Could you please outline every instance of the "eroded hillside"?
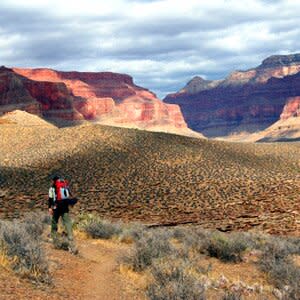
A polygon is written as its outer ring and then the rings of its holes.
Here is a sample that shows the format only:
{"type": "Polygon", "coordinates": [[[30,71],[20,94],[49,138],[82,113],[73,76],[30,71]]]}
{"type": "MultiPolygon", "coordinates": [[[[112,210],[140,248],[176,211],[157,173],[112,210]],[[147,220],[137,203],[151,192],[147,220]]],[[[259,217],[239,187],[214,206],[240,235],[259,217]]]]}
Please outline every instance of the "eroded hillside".
{"type": "Polygon", "coordinates": [[[151,133],[138,130],[116,128],[90,124],[81,126],[60,129],[43,126],[27,127],[11,124],[1,124],[0,129],[1,138],[0,145],[0,213],[2,217],[16,217],[23,213],[37,207],[46,208],[47,194],[50,176],[56,172],[69,178],[74,192],[80,199],[80,203],[75,207],[75,211],[96,211],[105,217],[139,220],[155,224],[178,223],[197,223],[207,227],[225,230],[257,228],[276,233],[299,233],[300,151],[300,143],[276,144],[244,144],[202,140],[160,133],[151,133]]]}

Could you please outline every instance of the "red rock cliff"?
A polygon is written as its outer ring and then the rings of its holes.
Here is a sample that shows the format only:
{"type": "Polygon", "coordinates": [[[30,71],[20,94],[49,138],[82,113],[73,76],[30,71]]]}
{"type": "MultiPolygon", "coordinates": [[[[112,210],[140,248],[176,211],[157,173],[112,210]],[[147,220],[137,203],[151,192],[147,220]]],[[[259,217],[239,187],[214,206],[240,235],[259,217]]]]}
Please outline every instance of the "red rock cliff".
{"type": "Polygon", "coordinates": [[[10,69],[4,67],[0,69],[0,112],[9,111],[16,108],[42,115],[48,118],[66,120],[91,120],[106,124],[129,127],[167,131],[186,134],[191,134],[181,113],[179,106],[164,103],[148,90],[135,85],[131,76],[107,72],[62,72],[49,69],[24,69],[16,68],[10,69]]]}

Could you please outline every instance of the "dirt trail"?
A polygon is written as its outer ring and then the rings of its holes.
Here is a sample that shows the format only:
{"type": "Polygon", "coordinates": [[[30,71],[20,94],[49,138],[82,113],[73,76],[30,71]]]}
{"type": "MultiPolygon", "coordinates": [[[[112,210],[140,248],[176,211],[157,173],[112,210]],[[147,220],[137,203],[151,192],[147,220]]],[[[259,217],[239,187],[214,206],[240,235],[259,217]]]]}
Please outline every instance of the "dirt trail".
{"type": "Polygon", "coordinates": [[[144,299],[142,292],[132,285],[125,275],[120,273],[118,261],[119,257],[130,250],[130,246],[112,241],[83,239],[77,239],[77,243],[79,250],[79,255],[75,256],[65,251],[52,249],[52,245],[47,245],[49,257],[51,262],[55,288],[54,287],[55,295],[45,298],[50,300],[52,296],[56,299],[89,300],[91,299],[108,300],[135,300],[144,299]]]}
{"type": "Polygon", "coordinates": [[[86,241],[80,245],[80,252],[83,258],[91,262],[90,272],[85,286],[82,293],[83,299],[107,299],[113,300],[140,299],[127,285],[124,278],[120,274],[117,260],[121,253],[128,251],[128,247],[126,246],[107,241],[96,240],[94,241],[86,241]]]}

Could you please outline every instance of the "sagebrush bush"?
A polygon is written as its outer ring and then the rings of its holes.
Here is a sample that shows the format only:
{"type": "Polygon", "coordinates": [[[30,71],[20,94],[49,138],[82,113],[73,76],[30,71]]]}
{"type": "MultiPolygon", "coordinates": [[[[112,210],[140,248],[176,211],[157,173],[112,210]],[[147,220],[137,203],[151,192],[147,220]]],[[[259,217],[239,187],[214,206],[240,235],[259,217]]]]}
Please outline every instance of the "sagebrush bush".
{"type": "Polygon", "coordinates": [[[202,230],[196,229],[198,230],[187,230],[181,239],[179,237],[179,241],[182,241],[186,249],[190,249],[195,251],[199,254],[207,254],[207,246],[209,243],[211,236],[211,232],[206,230],[202,230]]]}
{"type": "Polygon", "coordinates": [[[91,237],[97,239],[109,239],[114,236],[120,235],[123,229],[123,225],[120,223],[116,223],[101,219],[98,215],[92,214],[82,214],[78,216],[77,217],[73,225],[74,229],[77,229],[86,233],[91,237]]]}
{"type": "Polygon", "coordinates": [[[86,226],[93,222],[100,222],[101,220],[102,219],[98,216],[94,214],[79,214],[76,218],[74,223],[73,224],[74,229],[78,229],[79,230],[84,231],[86,226]]]}
{"type": "Polygon", "coordinates": [[[179,227],[175,227],[174,229],[173,227],[172,234],[173,238],[177,239],[177,240],[182,242],[183,241],[189,236],[191,235],[191,230],[189,230],[186,228],[179,227]]]}
{"type": "Polygon", "coordinates": [[[55,249],[68,251],[70,248],[70,241],[68,239],[64,238],[62,239],[55,239],[53,242],[53,244],[55,249]]]}
{"type": "Polygon", "coordinates": [[[122,231],[119,236],[119,240],[124,243],[132,243],[140,239],[145,231],[147,231],[147,228],[143,225],[139,223],[132,223],[128,225],[125,225],[122,227],[122,231]]]}
{"type": "Polygon", "coordinates": [[[205,291],[204,284],[194,277],[189,271],[190,267],[188,262],[179,260],[177,258],[169,260],[155,260],[151,268],[151,273],[153,277],[154,281],[147,287],[146,294],[151,300],[184,300],[188,299],[195,300],[202,300],[206,299],[205,295],[205,291]]]}
{"type": "Polygon", "coordinates": [[[241,300],[243,299],[241,294],[240,292],[236,292],[228,291],[230,292],[226,292],[222,299],[223,300],[241,300]]]}
{"type": "Polygon", "coordinates": [[[242,256],[243,252],[247,249],[247,244],[244,239],[239,236],[229,236],[224,234],[218,233],[213,233],[210,238],[206,240],[207,244],[206,243],[205,248],[209,256],[217,258],[225,262],[238,262],[242,261],[242,256]]]}
{"type": "Polygon", "coordinates": [[[114,236],[118,235],[122,232],[122,228],[120,224],[114,223],[112,223],[108,221],[94,221],[88,224],[87,224],[85,228],[84,229],[87,234],[93,238],[105,239],[109,239],[114,236]]]}
{"type": "Polygon", "coordinates": [[[24,225],[25,229],[30,236],[35,239],[41,239],[41,237],[44,231],[46,224],[49,224],[49,216],[43,213],[35,212],[31,212],[26,214],[22,220],[22,224],[24,225]]]}
{"type": "Polygon", "coordinates": [[[155,231],[151,230],[144,233],[135,243],[134,251],[129,256],[125,258],[125,262],[131,265],[135,271],[142,271],[152,264],[152,260],[159,258],[164,257],[170,254],[176,250],[170,245],[169,239],[169,233],[162,231],[155,231]]]}
{"type": "Polygon", "coordinates": [[[10,261],[10,265],[14,271],[21,275],[37,281],[37,282],[50,283],[50,277],[46,257],[41,246],[41,242],[36,237],[37,230],[27,232],[26,226],[27,222],[25,223],[14,221],[12,222],[8,222],[2,223],[0,230],[0,238],[2,246],[5,250],[5,252],[10,261]]]}
{"type": "Polygon", "coordinates": [[[260,257],[259,262],[260,269],[266,273],[267,273],[270,278],[272,283],[278,288],[282,290],[288,287],[288,291],[289,299],[300,299],[300,268],[294,264],[289,254],[294,254],[295,249],[294,246],[287,242],[286,239],[272,238],[268,242],[265,246],[260,257]]]}

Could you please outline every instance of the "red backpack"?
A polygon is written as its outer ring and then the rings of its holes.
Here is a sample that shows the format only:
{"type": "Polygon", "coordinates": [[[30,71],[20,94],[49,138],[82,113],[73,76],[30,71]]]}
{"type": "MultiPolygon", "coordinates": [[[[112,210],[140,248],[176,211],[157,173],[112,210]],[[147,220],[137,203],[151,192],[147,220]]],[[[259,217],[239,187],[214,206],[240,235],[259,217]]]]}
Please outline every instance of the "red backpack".
{"type": "Polygon", "coordinates": [[[58,201],[66,199],[68,199],[70,195],[69,189],[69,185],[67,180],[61,179],[57,179],[55,183],[55,189],[57,200],[58,201]]]}

